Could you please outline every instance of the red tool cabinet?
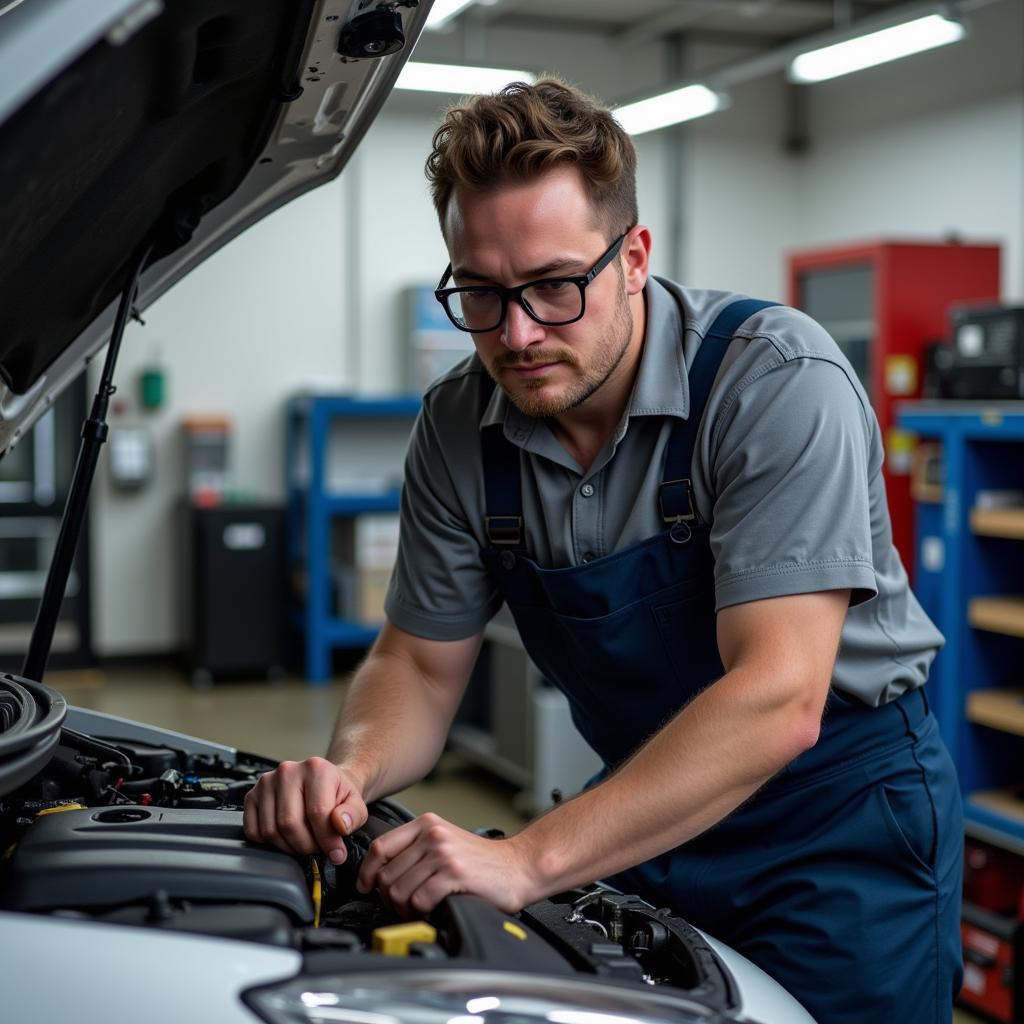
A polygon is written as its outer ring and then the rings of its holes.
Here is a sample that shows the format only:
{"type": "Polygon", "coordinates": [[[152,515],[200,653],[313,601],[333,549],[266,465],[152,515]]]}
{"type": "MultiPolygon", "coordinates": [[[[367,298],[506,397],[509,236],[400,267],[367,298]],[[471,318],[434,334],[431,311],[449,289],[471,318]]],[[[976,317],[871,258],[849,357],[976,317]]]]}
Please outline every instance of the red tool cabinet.
{"type": "Polygon", "coordinates": [[[1010,1024],[1024,1020],[1024,865],[1024,856],[968,836],[965,842],[964,899],[961,923],[964,963],[964,978],[959,1002],[998,1021],[1010,1024]]]}
{"type": "Polygon", "coordinates": [[[914,563],[913,508],[910,493],[911,440],[896,427],[894,403],[920,397],[925,347],[949,338],[949,311],[952,306],[997,301],[1000,291],[1000,250],[998,245],[880,241],[871,243],[798,252],[789,256],[789,303],[809,314],[829,330],[859,374],[879,419],[886,449],[885,478],[895,544],[909,573],[914,563]]]}

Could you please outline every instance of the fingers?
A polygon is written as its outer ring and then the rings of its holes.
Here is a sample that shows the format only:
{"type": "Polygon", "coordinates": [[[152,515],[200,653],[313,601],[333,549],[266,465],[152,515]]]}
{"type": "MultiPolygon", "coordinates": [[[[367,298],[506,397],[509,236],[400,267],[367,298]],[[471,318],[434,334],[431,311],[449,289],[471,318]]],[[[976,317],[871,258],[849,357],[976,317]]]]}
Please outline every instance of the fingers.
{"type": "Polygon", "coordinates": [[[497,843],[465,831],[433,814],[425,814],[374,841],[364,859],[357,882],[357,890],[367,893],[375,884],[386,900],[400,913],[407,916],[428,913],[447,897],[456,893],[474,893],[509,911],[522,908],[526,901],[528,866],[523,856],[511,842],[497,843]]]}
{"type": "Polygon", "coordinates": [[[274,773],[264,776],[258,784],[257,807],[262,840],[285,852],[298,856],[306,856],[314,851],[315,843],[311,833],[306,825],[301,790],[295,792],[295,786],[298,766],[293,762],[283,762],[274,773]]]}
{"type": "Polygon", "coordinates": [[[277,831],[292,851],[301,856],[308,856],[318,852],[319,846],[307,818],[306,800],[308,788],[311,784],[310,773],[306,762],[300,763],[286,761],[281,763],[275,773],[275,802],[277,831]]]}
{"type": "Polygon", "coordinates": [[[423,815],[413,821],[395,828],[372,842],[364,859],[356,883],[357,890],[363,893],[369,893],[378,883],[378,874],[385,864],[400,856],[404,850],[413,845],[419,837],[424,827],[424,819],[434,815],[423,815]]]}
{"type": "MultiPolygon", "coordinates": [[[[353,800],[347,781],[336,765],[322,758],[309,758],[303,765],[305,774],[302,784],[304,818],[313,836],[314,848],[311,852],[322,851],[335,863],[343,863],[347,854],[342,836],[352,828],[338,830],[334,822],[334,812],[345,799],[353,800]]],[[[362,805],[358,795],[354,795],[354,801],[362,805]]],[[[348,812],[350,821],[353,814],[348,812]]],[[[365,806],[363,812],[365,820],[365,806]]]]}
{"type": "MultiPolygon", "coordinates": [[[[251,801],[253,822],[255,831],[253,841],[260,843],[267,843],[291,852],[286,843],[280,838],[276,826],[275,798],[272,781],[268,774],[263,775],[246,798],[247,803],[251,801]]],[[[243,815],[243,826],[245,820],[243,815]]]]}
{"type": "Polygon", "coordinates": [[[331,838],[322,847],[334,864],[343,863],[348,853],[341,837],[350,834],[363,826],[369,817],[365,802],[353,791],[349,796],[331,810],[327,817],[328,831],[331,838]]]}
{"type": "Polygon", "coordinates": [[[422,842],[413,842],[395,857],[386,862],[378,871],[376,877],[376,886],[387,901],[402,915],[406,912],[408,898],[420,882],[426,879],[434,869],[427,845],[422,842]]]}
{"type": "Polygon", "coordinates": [[[293,855],[306,856],[322,851],[336,863],[343,863],[346,855],[343,836],[366,821],[367,811],[360,795],[339,767],[323,758],[313,757],[302,762],[284,761],[274,770],[263,775],[245,799],[243,826],[247,840],[254,842],[265,842],[293,855]]]}
{"type": "MultiPolygon", "coordinates": [[[[464,855],[470,851],[463,847],[460,855],[460,842],[465,843],[467,833],[434,814],[425,814],[419,820],[423,827],[419,845],[425,852],[409,873],[391,886],[391,891],[404,912],[427,913],[451,893],[466,892],[464,855]]],[[[380,874],[385,876],[392,870],[389,864],[380,874]]]]}
{"type": "Polygon", "coordinates": [[[255,788],[246,793],[243,805],[243,831],[248,842],[257,843],[262,842],[262,834],[260,829],[259,812],[255,788]]]}
{"type": "Polygon", "coordinates": [[[426,914],[432,911],[439,903],[450,895],[467,891],[466,887],[453,875],[441,870],[434,870],[415,890],[410,898],[409,911],[421,914],[426,914]]]}
{"type": "Polygon", "coordinates": [[[382,895],[398,914],[402,916],[409,916],[415,913],[426,913],[437,904],[427,901],[424,888],[428,881],[443,874],[444,862],[440,855],[431,853],[420,857],[410,869],[396,876],[398,880],[390,882],[391,865],[387,865],[378,875],[378,885],[382,895]]]}
{"type": "Polygon", "coordinates": [[[427,813],[407,824],[397,828],[372,843],[361,867],[356,886],[360,892],[369,892],[375,885],[398,913],[406,915],[412,912],[425,913],[431,910],[450,893],[465,891],[461,881],[461,869],[453,842],[460,830],[435,814],[427,813]]]}

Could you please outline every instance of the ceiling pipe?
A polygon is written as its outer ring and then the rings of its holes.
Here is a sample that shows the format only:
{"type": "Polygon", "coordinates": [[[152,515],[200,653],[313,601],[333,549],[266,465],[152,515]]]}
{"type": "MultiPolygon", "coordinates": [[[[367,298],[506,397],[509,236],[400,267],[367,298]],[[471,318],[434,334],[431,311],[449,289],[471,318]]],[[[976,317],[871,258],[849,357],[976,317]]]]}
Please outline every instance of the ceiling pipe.
{"type": "Polygon", "coordinates": [[[753,21],[766,15],[822,18],[822,4],[816,0],[760,0],[759,4],[751,0],[677,0],[678,8],[639,21],[634,27],[621,34],[620,39],[624,46],[635,46],[645,44],[674,31],[684,28],[709,15],[726,13],[734,15],[746,15],[753,21]]]}

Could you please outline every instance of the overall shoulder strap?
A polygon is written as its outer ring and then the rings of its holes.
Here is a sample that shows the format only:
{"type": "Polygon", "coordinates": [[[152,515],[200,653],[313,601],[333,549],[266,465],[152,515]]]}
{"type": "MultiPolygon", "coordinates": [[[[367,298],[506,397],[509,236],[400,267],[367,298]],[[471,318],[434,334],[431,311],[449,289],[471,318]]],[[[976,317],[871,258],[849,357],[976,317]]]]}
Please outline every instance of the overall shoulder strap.
{"type": "Polygon", "coordinates": [[[780,303],[754,299],[744,299],[732,302],[719,313],[706,333],[688,373],[690,405],[688,418],[676,425],[668,442],[659,497],[662,518],[665,523],[690,522],[697,520],[690,470],[700,422],[715,379],[729,344],[738,328],[755,313],[780,303]]]}
{"type": "Polygon", "coordinates": [[[493,547],[508,548],[521,548],[523,544],[523,526],[520,469],[520,450],[505,438],[502,425],[493,425],[482,429],[481,436],[486,507],[484,525],[488,544],[493,547]]]}
{"type": "MultiPolygon", "coordinates": [[[[481,429],[481,450],[485,489],[485,512],[484,521],[485,535],[490,546],[505,549],[522,549],[524,541],[520,468],[520,449],[504,438],[504,424],[494,424],[481,429]]],[[[483,404],[486,404],[496,385],[488,376],[484,383],[485,391],[483,404]]]]}

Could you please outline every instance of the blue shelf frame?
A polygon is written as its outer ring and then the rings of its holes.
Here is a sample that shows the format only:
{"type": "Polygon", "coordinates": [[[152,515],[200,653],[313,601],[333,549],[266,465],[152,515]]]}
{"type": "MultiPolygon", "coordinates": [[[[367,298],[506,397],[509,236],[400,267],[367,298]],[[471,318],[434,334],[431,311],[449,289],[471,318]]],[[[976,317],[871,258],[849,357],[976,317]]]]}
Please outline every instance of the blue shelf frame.
{"type": "Polygon", "coordinates": [[[286,406],[285,445],[284,455],[287,502],[286,558],[290,567],[304,564],[307,577],[306,600],[290,619],[302,634],[306,677],[311,684],[322,684],[330,678],[332,651],[337,648],[359,648],[371,646],[380,629],[336,617],[330,612],[330,523],[334,517],[350,517],[365,513],[399,511],[401,493],[398,488],[379,493],[331,493],[325,483],[330,426],[338,418],[358,420],[415,418],[422,406],[419,395],[365,398],[323,394],[303,394],[290,399],[286,406]],[[304,433],[310,477],[307,484],[300,484],[294,477],[304,433]]]}
{"type": "Polygon", "coordinates": [[[1024,769],[1015,775],[1015,766],[1024,765],[1024,738],[967,720],[966,697],[971,690],[1024,685],[1024,674],[1012,674],[1024,661],[1024,640],[976,629],[968,621],[968,604],[973,597],[1024,593],[1024,541],[975,535],[970,528],[970,517],[979,489],[1024,489],[1024,402],[923,402],[904,404],[898,410],[899,426],[923,439],[942,444],[943,496],[941,504],[917,503],[915,589],[925,609],[946,637],[946,645],[933,664],[927,691],[942,734],[957,767],[964,796],[964,814],[967,827],[978,826],[978,833],[1018,850],[1024,842],[1024,821],[971,802],[972,792],[1024,782],[1024,769]],[[944,554],[942,566],[928,565],[922,557],[922,546],[940,540],[944,554]]]}

